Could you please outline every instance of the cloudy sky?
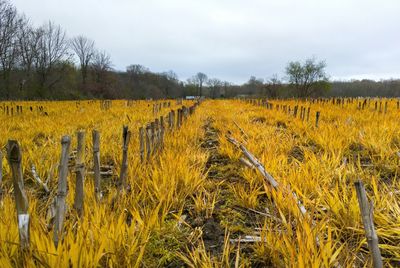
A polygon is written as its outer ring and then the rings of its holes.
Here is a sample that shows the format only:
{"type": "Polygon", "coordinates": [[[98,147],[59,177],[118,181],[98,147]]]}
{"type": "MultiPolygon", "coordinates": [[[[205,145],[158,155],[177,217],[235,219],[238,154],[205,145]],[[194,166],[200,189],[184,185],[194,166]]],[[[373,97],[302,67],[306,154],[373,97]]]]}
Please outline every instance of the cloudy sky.
{"type": "Polygon", "coordinates": [[[314,56],[327,62],[327,71],[332,79],[373,78],[400,78],[400,0],[333,0],[329,1],[313,0],[246,0],[59,0],[11,0],[19,10],[32,20],[36,26],[51,20],[61,25],[69,36],[84,35],[94,40],[98,48],[107,51],[111,56],[116,70],[124,70],[130,64],[141,64],[156,72],[174,70],[182,81],[200,70],[210,76],[237,83],[245,82],[252,75],[266,79],[276,73],[283,78],[285,65],[292,60],[303,60],[308,57],[314,56]]]}

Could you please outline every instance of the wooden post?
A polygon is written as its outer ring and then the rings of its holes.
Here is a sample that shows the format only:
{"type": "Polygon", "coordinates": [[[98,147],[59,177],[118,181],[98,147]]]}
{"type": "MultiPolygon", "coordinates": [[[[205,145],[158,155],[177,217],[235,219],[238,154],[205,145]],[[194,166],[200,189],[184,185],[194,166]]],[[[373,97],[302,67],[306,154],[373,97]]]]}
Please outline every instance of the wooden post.
{"type": "Polygon", "coordinates": [[[143,164],[144,160],[144,156],[145,144],[144,135],[145,135],[143,127],[140,127],[139,130],[139,137],[140,151],[140,155],[141,161],[143,164]]]}
{"type": "Polygon", "coordinates": [[[171,130],[173,126],[172,111],[170,111],[168,115],[168,125],[170,130],[171,130]]]}
{"type": "Polygon", "coordinates": [[[1,202],[3,192],[2,188],[2,184],[3,168],[2,163],[3,157],[1,149],[0,150],[0,200],[1,202]]]}
{"type": "Polygon", "coordinates": [[[57,202],[55,222],[54,237],[53,237],[56,248],[59,242],[62,235],[64,221],[65,217],[66,209],[67,180],[68,170],[68,162],[69,154],[71,139],[69,136],[63,136],[61,140],[62,149],[61,154],[59,169],[58,187],[57,198],[57,202]]]}
{"type": "Polygon", "coordinates": [[[126,183],[128,167],[128,149],[131,133],[128,129],[128,126],[123,126],[123,150],[121,167],[120,176],[119,189],[122,190],[126,189],[126,183]]]}
{"type": "Polygon", "coordinates": [[[316,124],[315,125],[317,129],[318,127],[319,119],[320,115],[320,111],[317,111],[316,114],[316,124]]]}
{"type": "Polygon", "coordinates": [[[183,119],[183,111],[182,109],[178,109],[178,127],[179,129],[182,125],[183,119]]]}
{"type": "Polygon", "coordinates": [[[156,152],[159,148],[160,144],[160,131],[159,120],[157,117],[154,122],[155,139],[154,144],[154,148],[156,152]]]}
{"type": "Polygon", "coordinates": [[[175,126],[175,111],[173,110],[171,111],[172,123],[172,128],[171,126],[172,130],[175,126]]]}
{"type": "Polygon", "coordinates": [[[369,248],[372,254],[373,264],[374,268],[379,268],[383,267],[382,257],[380,251],[378,244],[378,238],[374,227],[373,218],[373,206],[371,201],[371,206],[370,208],[366,195],[365,189],[363,183],[359,180],[355,182],[355,186],[359,203],[359,205],[363,222],[365,232],[369,248]]]}
{"type": "Polygon", "coordinates": [[[22,156],[18,143],[14,140],[9,140],[7,148],[8,154],[8,159],[10,167],[12,172],[14,192],[17,214],[18,224],[20,243],[21,248],[25,249],[29,247],[29,226],[30,220],[28,212],[28,200],[25,193],[24,188],[22,168],[21,166],[22,156]]]}
{"type": "Polygon", "coordinates": [[[309,121],[310,109],[310,107],[308,107],[307,112],[307,123],[309,121]]]}
{"type": "Polygon", "coordinates": [[[153,155],[156,149],[155,142],[155,134],[156,136],[155,129],[155,122],[151,122],[150,124],[151,136],[150,135],[151,148],[152,150],[151,152],[153,155]]]}
{"type": "Polygon", "coordinates": [[[84,186],[85,168],[84,163],[85,141],[85,134],[82,130],[77,133],[77,153],[75,170],[76,176],[76,185],[75,192],[74,207],[77,211],[79,216],[81,216],[83,211],[84,201],[84,186]]]}
{"type": "Polygon", "coordinates": [[[152,136],[151,131],[151,125],[147,125],[146,128],[146,147],[147,161],[149,161],[151,156],[151,139],[152,141],[151,134],[152,136]]]}
{"type": "Polygon", "coordinates": [[[100,163],[100,135],[99,131],[95,130],[92,131],[93,152],[93,158],[94,184],[94,188],[97,201],[101,200],[102,196],[101,189],[101,184],[100,163]]]}
{"type": "Polygon", "coordinates": [[[160,116],[160,122],[159,120],[160,124],[160,148],[163,148],[164,138],[164,117],[162,116],[160,116]]]}

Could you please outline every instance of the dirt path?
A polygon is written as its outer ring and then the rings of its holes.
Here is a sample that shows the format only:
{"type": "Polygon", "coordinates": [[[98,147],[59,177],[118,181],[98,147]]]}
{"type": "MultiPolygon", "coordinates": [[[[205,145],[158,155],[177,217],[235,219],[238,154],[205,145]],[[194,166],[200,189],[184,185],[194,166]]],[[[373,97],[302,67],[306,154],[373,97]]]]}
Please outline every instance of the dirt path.
{"type": "MultiPolygon", "coordinates": [[[[240,186],[245,188],[248,187],[248,182],[240,176],[244,167],[239,161],[234,161],[226,155],[221,154],[220,150],[219,135],[221,135],[221,130],[214,128],[214,118],[208,118],[203,126],[205,133],[204,137],[201,142],[201,147],[209,153],[209,157],[206,164],[207,178],[205,185],[205,189],[210,195],[215,197],[215,204],[213,209],[211,215],[198,216],[188,221],[193,228],[202,228],[202,237],[206,249],[213,257],[220,258],[224,248],[224,239],[227,239],[226,233],[229,233],[229,239],[235,239],[241,236],[254,234],[255,229],[262,226],[264,220],[263,216],[240,206],[237,201],[237,197],[233,190],[236,187],[240,186]]],[[[250,244],[241,244],[241,258],[247,258],[254,266],[258,266],[257,263],[252,261],[252,250],[250,244]]],[[[234,256],[232,256],[232,265],[234,262],[234,256]]]]}

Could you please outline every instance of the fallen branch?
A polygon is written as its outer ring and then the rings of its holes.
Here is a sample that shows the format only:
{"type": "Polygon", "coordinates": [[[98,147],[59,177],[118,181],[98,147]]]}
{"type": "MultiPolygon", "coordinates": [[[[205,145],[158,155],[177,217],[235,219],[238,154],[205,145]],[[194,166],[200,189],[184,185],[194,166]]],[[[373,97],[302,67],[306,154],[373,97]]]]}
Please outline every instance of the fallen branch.
{"type": "Polygon", "coordinates": [[[234,121],[233,122],[235,125],[240,131],[243,136],[245,136],[246,139],[249,139],[249,137],[241,127],[234,121]]]}
{"type": "Polygon", "coordinates": [[[32,164],[31,168],[31,172],[33,177],[38,184],[44,189],[47,194],[51,193],[50,192],[49,187],[48,189],[47,183],[43,182],[40,178],[37,173],[36,168],[34,164],[32,164]]]}
{"type": "Polygon", "coordinates": [[[240,162],[251,169],[254,169],[252,170],[256,169],[256,167],[246,159],[242,157],[240,157],[239,160],[240,162]]]}
{"type": "MultiPolygon", "coordinates": [[[[278,189],[279,183],[267,172],[265,168],[257,158],[249,151],[247,149],[244,145],[239,142],[232,137],[228,135],[226,135],[227,140],[239,148],[242,152],[245,155],[252,165],[256,167],[263,176],[270,184],[274,189],[278,189]]],[[[299,208],[300,212],[304,215],[305,215],[307,211],[295,193],[289,190],[294,198],[299,208]]]]}

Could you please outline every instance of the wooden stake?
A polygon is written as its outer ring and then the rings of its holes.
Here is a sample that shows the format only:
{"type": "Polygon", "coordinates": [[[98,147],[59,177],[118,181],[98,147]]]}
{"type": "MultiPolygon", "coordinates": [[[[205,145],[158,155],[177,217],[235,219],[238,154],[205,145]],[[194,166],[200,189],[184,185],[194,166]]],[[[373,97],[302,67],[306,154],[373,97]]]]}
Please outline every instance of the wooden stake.
{"type": "Polygon", "coordinates": [[[150,124],[151,134],[150,139],[151,147],[152,151],[151,149],[151,154],[155,154],[154,153],[156,149],[155,142],[156,129],[155,131],[155,122],[151,122],[150,124]]]}
{"type": "Polygon", "coordinates": [[[182,109],[178,109],[178,127],[179,129],[182,125],[183,119],[183,111],[182,109]]]}
{"type": "Polygon", "coordinates": [[[375,268],[379,268],[383,267],[382,257],[380,251],[378,244],[378,238],[374,227],[373,218],[373,204],[371,201],[371,208],[369,205],[366,195],[365,189],[362,181],[359,180],[355,182],[355,186],[359,203],[360,210],[363,222],[365,233],[370,251],[372,252],[373,265],[375,268]]]}
{"type": "Polygon", "coordinates": [[[317,129],[318,127],[319,119],[320,115],[320,111],[317,111],[316,114],[316,122],[315,125],[317,129]]]}
{"type": "Polygon", "coordinates": [[[159,120],[157,117],[154,122],[154,129],[155,133],[154,131],[155,136],[154,145],[154,149],[155,151],[159,150],[160,144],[160,127],[159,120]]]}
{"type": "Polygon", "coordinates": [[[160,148],[163,148],[164,140],[164,117],[162,116],[160,116],[160,122],[159,120],[160,124],[160,148]]]}
{"type": "Polygon", "coordinates": [[[168,126],[170,130],[171,130],[173,126],[172,115],[172,111],[170,111],[168,115],[168,126]]]}
{"type": "Polygon", "coordinates": [[[152,126],[148,125],[146,127],[146,147],[147,161],[149,161],[151,156],[151,127],[152,126]]]}
{"type": "Polygon", "coordinates": [[[63,136],[61,140],[62,149],[61,154],[59,169],[58,187],[57,198],[56,216],[55,221],[54,237],[53,237],[56,248],[59,242],[62,235],[64,221],[65,217],[66,209],[67,182],[68,168],[68,159],[70,147],[71,139],[69,136],[63,136]]]}
{"type": "Polygon", "coordinates": [[[85,140],[85,134],[82,130],[77,133],[77,153],[75,170],[76,176],[76,183],[75,194],[74,207],[77,211],[79,216],[81,216],[83,211],[84,201],[84,185],[85,169],[84,162],[85,140]]]}
{"type": "Polygon", "coordinates": [[[1,201],[3,192],[2,187],[2,182],[3,172],[3,168],[2,164],[3,156],[1,149],[0,152],[0,199],[1,201]]]}
{"type": "Polygon", "coordinates": [[[144,156],[145,144],[145,137],[144,137],[145,135],[143,127],[140,127],[139,130],[139,137],[140,151],[140,155],[141,161],[143,164],[144,160],[144,156]]]}
{"type": "Polygon", "coordinates": [[[172,123],[172,127],[171,128],[172,130],[175,126],[175,112],[173,109],[171,112],[172,122],[171,120],[172,123]]]}
{"type": "Polygon", "coordinates": [[[22,168],[21,166],[22,156],[18,142],[14,140],[9,140],[7,148],[8,154],[8,158],[9,164],[11,168],[13,180],[14,193],[17,213],[19,235],[21,248],[25,249],[29,247],[29,231],[30,219],[28,211],[28,200],[25,193],[24,188],[22,168]]]}
{"type": "Polygon", "coordinates": [[[97,201],[100,201],[102,197],[101,188],[101,183],[100,162],[100,134],[97,130],[93,130],[92,132],[93,152],[93,161],[94,167],[93,165],[94,175],[94,185],[96,197],[97,201]]]}
{"type": "Polygon", "coordinates": [[[126,189],[126,182],[128,167],[128,149],[131,133],[128,129],[128,126],[124,126],[123,129],[123,150],[121,168],[120,175],[120,179],[119,186],[120,190],[122,190],[126,189]]]}

